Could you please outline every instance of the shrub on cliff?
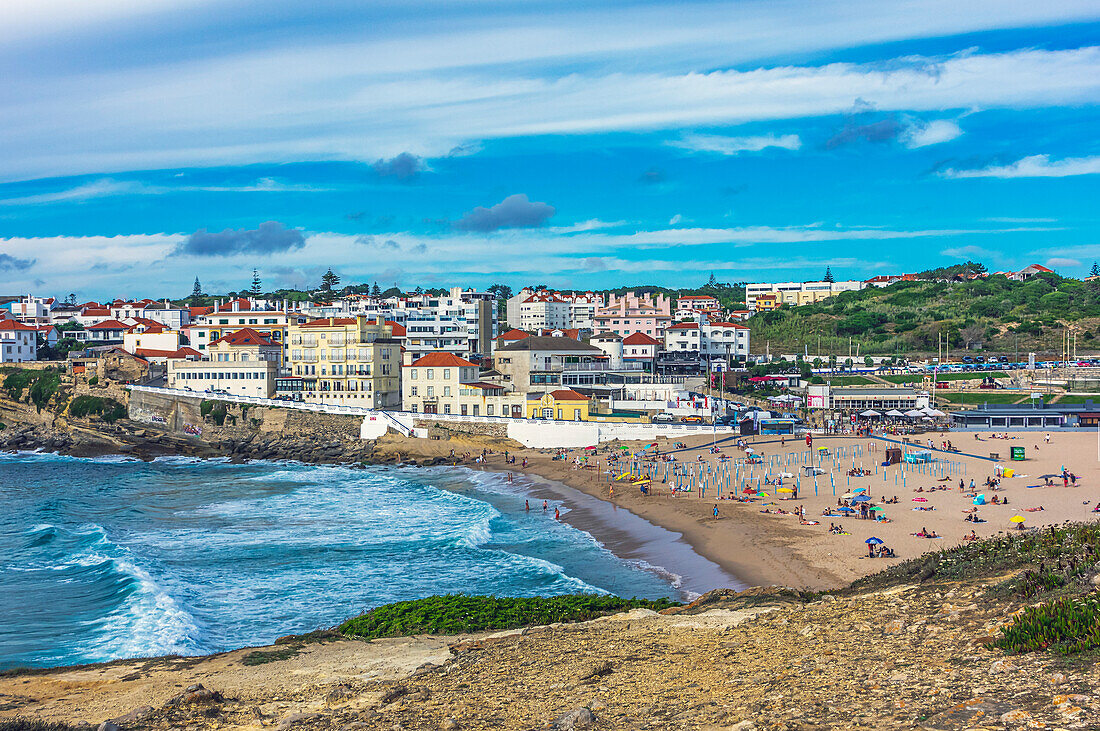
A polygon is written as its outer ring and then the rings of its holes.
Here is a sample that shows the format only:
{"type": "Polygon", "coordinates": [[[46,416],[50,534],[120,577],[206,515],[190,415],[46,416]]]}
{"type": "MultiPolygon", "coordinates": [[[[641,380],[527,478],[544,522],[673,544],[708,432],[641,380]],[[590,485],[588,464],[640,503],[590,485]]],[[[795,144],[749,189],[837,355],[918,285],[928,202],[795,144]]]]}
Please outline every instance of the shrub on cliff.
{"type": "Polygon", "coordinates": [[[69,406],[69,415],[76,418],[85,418],[93,415],[98,416],[107,423],[112,423],[127,416],[127,412],[124,406],[113,399],[87,395],[82,395],[73,399],[69,406]]]}
{"type": "Polygon", "coordinates": [[[368,639],[372,638],[424,634],[455,634],[491,630],[499,630],[561,622],[585,621],[604,615],[641,607],[657,611],[680,605],[668,599],[650,600],[621,598],[613,596],[582,594],[532,598],[457,595],[453,594],[383,605],[344,622],[337,629],[344,634],[368,639]]]}
{"type": "Polygon", "coordinates": [[[989,645],[1012,653],[1023,653],[1049,649],[1062,654],[1075,654],[1100,647],[1100,598],[1094,595],[1086,597],[1066,597],[1047,604],[1027,607],[1012,623],[1001,630],[1002,636],[989,645]]]}
{"type": "Polygon", "coordinates": [[[6,370],[6,375],[3,382],[3,389],[12,400],[20,400],[25,390],[29,389],[29,401],[35,405],[37,410],[41,411],[56,392],[60,384],[59,373],[51,368],[40,370],[13,368],[6,370]]]}

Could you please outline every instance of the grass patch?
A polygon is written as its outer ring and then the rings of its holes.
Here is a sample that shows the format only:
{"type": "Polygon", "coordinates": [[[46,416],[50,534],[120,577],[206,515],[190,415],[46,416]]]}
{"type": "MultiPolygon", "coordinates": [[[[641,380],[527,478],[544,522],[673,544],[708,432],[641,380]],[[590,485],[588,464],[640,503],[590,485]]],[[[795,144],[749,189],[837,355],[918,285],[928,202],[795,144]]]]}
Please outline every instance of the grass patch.
{"type": "Polygon", "coordinates": [[[281,661],[293,658],[300,654],[301,649],[301,645],[286,645],[270,650],[257,650],[249,653],[242,657],[241,662],[243,665],[252,666],[281,661]]]}
{"type": "Polygon", "coordinates": [[[107,423],[111,423],[127,416],[127,411],[125,407],[113,399],[103,397],[87,395],[81,395],[73,399],[69,405],[69,414],[74,417],[81,418],[92,416],[98,416],[107,423]]]}
{"type": "Polygon", "coordinates": [[[833,385],[840,386],[865,385],[872,385],[878,383],[868,377],[857,375],[848,375],[846,376],[832,376],[827,378],[833,385]]]}
{"type": "Polygon", "coordinates": [[[1069,523],[1033,531],[1014,532],[918,556],[876,574],[858,580],[845,590],[856,593],[867,590],[934,580],[956,581],[988,578],[1018,572],[990,589],[992,594],[1023,599],[1057,595],[1071,596],[1091,591],[1089,580],[1100,551],[1100,522],[1069,523]]]}
{"type": "Polygon", "coordinates": [[[1062,404],[1083,404],[1089,401],[1100,404],[1100,393],[1093,395],[1064,395],[1056,402],[1062,404]]]}
{"type": "Polygon", "coordinates": [[[1029,394],[1017,392],[1008,393],[992,391],[980,391],[975,393],[949,393],[939,392],[935,394],[936,401],[947,402],[954,404],[980,405],[989,404],[1017,404],[1021,399],[1026,400],[1029,394]]]}
{"type": "Polygon", "coordinates": [[[67,723],[50,721],[37,718],[26,718],[16,717],[8,719],[0,719],[0,731],[70,731],[75,728],[67,723]]]}
{"type": "Polygon", "coordinates": [[[1048,649],[1063,655],[1079,654],[1100,647],[1100,597],[1094,595],[1085,597],[1065,597],[1046,604],[1029,607],[1009,625],[1001,629],[1002,636],[989,645],[1008,652],[1019,653],[1035,652],[1048,649]]]}
{"type": "Polygon", "coordinates": [[[668,599],[651,600],[627,599],[611,596],[580,594],[546,597],[521,598],[463,595],[453,594],[383,605],[344,622],[338,628],[343,634],[369,639],[373,638],[427,634],[449,635],[481,631],[510,629],[533,625],[585,621],[604,615],[642,607],[657,611],[680,605],[668,599]]]}
{"type": "Polygon", "coordinates": [[[60,385],[60,377],[58,372],[51,368],[36,370],[16,368],[6,368],[2,388],[11,400],[20,400],[26,390],[30,402],[34,404],[37,410],[41,411],[57,391],[60,385]]]}

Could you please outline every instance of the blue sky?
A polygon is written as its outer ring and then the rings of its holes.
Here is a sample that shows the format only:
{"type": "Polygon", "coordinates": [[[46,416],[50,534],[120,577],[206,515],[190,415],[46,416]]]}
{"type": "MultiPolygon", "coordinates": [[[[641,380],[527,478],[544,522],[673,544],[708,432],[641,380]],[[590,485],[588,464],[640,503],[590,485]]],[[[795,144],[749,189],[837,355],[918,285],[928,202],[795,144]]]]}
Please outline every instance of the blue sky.
{"type": "Polygon", "coordinates": [[[819,278],[827,265],[843,279],[917,270],[974,257],[999,270],[1042,262],[1067,275],[1082,276],[1100,254],[1100,5],[1082,0],[1042,3],[1013,0],[662,2],[512,2],[477,0],[266,2],[231,0],[6,0],[0,26],[0,290],[94,297],[187,294],[196,275],[210,292],[245,288],[256,266],[267,286],[314,286],[329,265],[348,282],[430,286],[546,283],[575,288],[651,283],[695,287],[711,274],[732,282],[819,278]]]}

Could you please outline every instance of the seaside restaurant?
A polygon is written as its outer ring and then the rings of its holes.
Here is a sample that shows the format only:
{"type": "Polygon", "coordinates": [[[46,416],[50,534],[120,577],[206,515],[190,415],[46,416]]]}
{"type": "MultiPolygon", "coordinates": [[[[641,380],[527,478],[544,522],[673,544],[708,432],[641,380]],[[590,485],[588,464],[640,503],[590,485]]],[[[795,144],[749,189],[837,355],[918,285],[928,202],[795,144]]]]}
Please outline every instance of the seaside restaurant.
{"type": "Polygon", "coordinates": [[[1054,429],[1064,427],[1094,427],[1100,424],[1100,406],[1094,406],[1090,400],[1083,404],[1045,404],[1038,402],[1033,406],[1021,405],[989,404],[971,410],[951,412],[952,428],[999,430],[1022,429],[1054,429]]]}

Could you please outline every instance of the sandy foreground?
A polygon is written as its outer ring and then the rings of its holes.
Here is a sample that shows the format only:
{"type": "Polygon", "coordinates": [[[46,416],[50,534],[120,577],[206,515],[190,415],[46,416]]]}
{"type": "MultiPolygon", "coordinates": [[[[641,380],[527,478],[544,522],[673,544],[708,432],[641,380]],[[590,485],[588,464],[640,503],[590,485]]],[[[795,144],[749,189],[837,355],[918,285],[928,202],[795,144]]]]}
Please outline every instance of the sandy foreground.
{"type": "MultiPolygon", "coordinates": [[[[813,495],[813,478],[802,477],[799,499],[778,500],[773,489],[767,489],[772,498],[747,503],[715,498],[714,491],[673,495],[667,487],[655,482],[648,496],[635,487],[608,479],[607,466],[608,449],[602,447],[589,461],[599,463],[599,468],[576,469],[571,460],[585,451],[571,449],[566,460],[553,460],[552,450],[518,450],[509,471],[554,480],[621,507],[653,523],[681,535],[683,541],[746,586],[778,585],[819,590],[834,588],[908,558],[959,544],[972,531],[982,538],[1018,528],[1010,519],[1022,515],[1025,528],[1096,518],[1092,511],[1100,499],[1100,470],[1096,432],[1050,433],[1018,433],[1011,439],[993,438],[990,433],[947,433],[921,436],[937,444],[950,439],[963,454],[934,452],[934,456],[962,463],[966,472],[944,481],[909,471],[904,488],[894,480],[895,467],[884,482],[882,474],[848,478],[845,464],[835,473],[830,462],[825,463],[837,485],[834,497],[829,473],[818,476],[818,496],[813,495]],[[856,488],[866,487],[874,505],[896,496],[899,503],[882,505],[889,523],[822,515],[824,510],[837,507],[837,496],[856,488]],[[990,501],[995,494],[1009,505],[984,505],[977,509],[983,523],[967,523],[965,511],[975,507],[968,493],[971,480],[990,501]],[[874,536],[896,551],[896,559],[868,559],[865,541],[874,536]],[[983,487],[997,463],[1015,470],[1015,477],[1002,479],[996,492],[983,487]],[[1060,475],[1063,468],[1078,475],[1076,486],[1063,487],[1061,478],[1054,479],[1055,487],[1046,487],[1041,475],[1060,475]],[[763,514],[763,509],[793,511],[804,505],[806,521],[818,521],[818,525],[801,525],[796,515],[763,514]],[[1026,461],[1010,462],[1011,446],[1026,446],[1026,461]],[[926,530],[943,537],[933,540],[912,535],[926,530]],[[830,524],[840,524],[848,535],[830,534],[830,524]],[[989,453],[1000,453],[1000,463],[988,460],[989,453]],[[712,516],[715,503],[720,511],[717,520],[712,516]],[[527,468],[521,467],[524,456],[530,461],[527,468]]],[[[721,454],[711,454],[712,437],[699,436],[680,440],[659,440],[660,451],[673,453],[679,462],[716,461],[722,454],[734,459],[744,458],[736,437],[718,438],[721,454]],[[688,449],[673,449],[674,441],[686,442],[688,449]]],[[[895,445],[886,441],[845,437],[815,437],[814,448],[862,445],[865,453],[855,464],[874,471],[874,462],[884,460],[885,449],[895,445]],[[877,442],[877,452],[867,449],[872,440],[877,442]]],[[[805,452],[805,440],[770,436],[748,438],[749,446],[766,455],[805,452]]],[[[502,454],[487,455],[485,468],[505,470],[502,454]]],[[[449,454],[450,442],[432,442],[429,448],[440,454],[449,454]]],[[[577,525],[603,540],[598,526],[577,525]]],[[[644,446],[644,442],[622,443],[634,451],[644,446]]],[[[618,554],[613,542],[604,542],[618,554]]],[[[562,517],[571,522],[571,512],[562,517]]]]}

